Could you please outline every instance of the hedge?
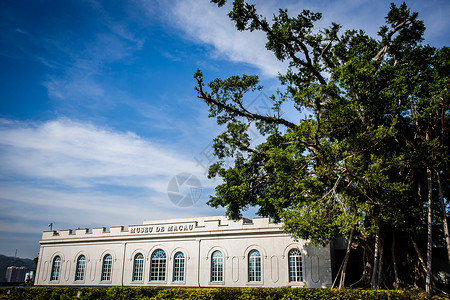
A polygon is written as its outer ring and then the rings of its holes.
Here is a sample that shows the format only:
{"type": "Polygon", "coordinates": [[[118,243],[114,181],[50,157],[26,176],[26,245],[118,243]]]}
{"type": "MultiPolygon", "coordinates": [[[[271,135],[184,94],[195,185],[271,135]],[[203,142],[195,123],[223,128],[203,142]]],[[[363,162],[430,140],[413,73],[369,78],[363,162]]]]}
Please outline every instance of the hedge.
{"type": "MultiPolygon", "coordinates": [[[[57,300],[78,299],[89,300],[93,299],[108,300],[153,300],[166,299],[189,300],[205,300],[209,299],[226,300],[314,300],[318,299],[335,300],[382,300],[425,299],[424,291],[410,290],[377,290],[377,291],[357,289],[326,289],[292,288],[285,287],[277,288],[182,288],[160,289],[152,287],[119,287],[97,288],[80,288],[76,289],[65,287],[23,287],[19,288],[6,288],[0,289],[0,299],[41,300],[57,300]]],[[[450,299],[442,295],[434,295],[432,300],[450,299]]]]}

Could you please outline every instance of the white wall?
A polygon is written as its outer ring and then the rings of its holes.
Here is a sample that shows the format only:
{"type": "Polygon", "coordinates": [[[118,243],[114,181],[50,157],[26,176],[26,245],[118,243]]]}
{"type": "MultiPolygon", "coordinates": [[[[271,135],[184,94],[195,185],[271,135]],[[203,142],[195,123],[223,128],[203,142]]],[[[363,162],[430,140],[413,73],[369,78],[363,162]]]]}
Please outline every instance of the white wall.
{"type": "Polygon", "coordinates": [[[103,286],[107,285],[146,286],[196,286],[209,287],[220,286],[235,287],[264,286],[268,287],[287,286],[331,287],[331,271],[330,248],[305,246],[305,241],[296,242],[281,231],[281,225],[270,223],[268,219],[259,218],[250,223],[229,221],[221,217],[183,220],[174,220],[147,222],[145,224],[168,228],[169,224],[194,223],[193,229],[186,232],[167,232],[135,233],[130,230],[124,231],[122,227],[113,227],[109,232],[102,228],[95,229],[91,232],[85,229],[79,229],[74,232],[66,230],[56,232],[44,232],[39,257],[39,262],[36,278],[36,285],[60,285],[103,286]],[[157,249],[163,249],[167,256],[165,281],[149,282],[150,260],[151,254],[157,249]],[[291,248],[297,248],[302,252],[303,266],[303,282],[289,282],[288,253],[291,248]],[[262,254],[262,282],[248,282],[248,253],[255,248],[262,254]],[[224,256],[224,282],[210,282],[211,256],[214,250],[220,250],[224,256]],[[173,282],[173,256],[179,251],[183,252],[185,257],[185,280],[181,282],[173,282]],[[136,253],[142,253],[144,257],[143,281],[132,282],[133,260],[136,253]],[[111,281],[105,282],[101,281],[102,257],[108,253],[113,257],[111,281]],[[76,261],[80,254],[86,256],[86,269],[83,281],[75,281],[76,261]],[[62,262],[59,279],[55,281],[50,281],[52,259],[57,255],[61,256],[62,262]]]}

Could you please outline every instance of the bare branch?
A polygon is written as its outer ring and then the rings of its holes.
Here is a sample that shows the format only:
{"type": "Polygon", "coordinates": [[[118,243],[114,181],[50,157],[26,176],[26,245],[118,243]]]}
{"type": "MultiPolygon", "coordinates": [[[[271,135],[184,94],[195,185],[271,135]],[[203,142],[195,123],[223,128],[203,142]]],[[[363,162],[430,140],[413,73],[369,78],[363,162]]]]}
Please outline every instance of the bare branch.
{"type": "Polygon", "coordinates": [[[197,97],[207,102],[215,105],[219,107],[243,117],[250,119],[260,120],[268,123],[275,124],[280,124],[292,129],[297,128],[297,125],[282,118],[272,117],[262,115],[249,112],[246,110],[241,110],[227,104],[219,101],[213,98],[206,94],[203,90],[203,78],[197,78],[197,90],[199,94],[197,97]]]}
{"type": "Polygon", "coordinates": [[[396,27],[391,30],[387,36],[388,37],[386,43],[383,47],[378,53],[374,59],[374,61],[376,61],[381,58],[383,58],[385,53],[386,53],[389,46],[392,40],[392,36],[397,32],[401,30],[404,27],[412,23],[412,20],[408,19],[405,20],[397,25],[396,27]]]}

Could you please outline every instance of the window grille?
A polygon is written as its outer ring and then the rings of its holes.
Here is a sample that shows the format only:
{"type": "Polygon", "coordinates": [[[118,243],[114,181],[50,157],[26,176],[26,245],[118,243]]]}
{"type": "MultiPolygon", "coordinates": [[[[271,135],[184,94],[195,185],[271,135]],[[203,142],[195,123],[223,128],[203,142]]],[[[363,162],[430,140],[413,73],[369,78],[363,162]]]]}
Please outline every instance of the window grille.
{"type": "Polygon", "coordinates": [[[214,282],[218,282],[223,281],[223,255],[221,251],[216,251],[212,254],[211,261],[211,281],[214,282]]]}
{"type": "Polygon", "coordinates": [[[133,269],[133,275],[132,280],[135,281],[142,281],[143,275],[143,270],[144,258],[142,254],[141,253],[137,253],[134,258],[133,269]]]}
{"type": "Polygon", "coordinates": [[[173,274],[173,281],[184,281],[184,270],[185,266],[184,265],[185,261],[184,254],[181,252],[177,252],[174,257],[173,274]]]}
{"type": "Polygon", "coordinates": [[[261,281],[261,256],[258,250],[253,250],[249,252],[248,263],[248,278],[249,282],[256,282],[261,281]]]}
{"type": "Polygon", "coordinates": [[[60,270],[61,264],[61,260],[60,256],[56,256],[53,260],[51,275],[50,280],[54,281],[59,279],[60,270]]]}
{"type": "Polygon", "coordinates": [[[297,249],[291,249],[288,254],[289,258],[289,281],[292,282],[299,282],[303,281],[302,257],[301,252],[297,249]]]}
{"type": "Polygon", "coordinates": [[[77,260],[75,276],[75,280],[84,280],[85,267],[86,259],[84,255],[80,255],[77,260]]]}
{"type": "Polygon", "coordinates": [[[165,252],[161,249],[159,249],[154,251],[151,258],[150,279],[152,281],[163,281],[165,280],[166,260],[166,256],[165,252]]]}
{"type": "Polygon", "coordinates": [[[112,261],[112,256],[109,254],[108,254],[104,256],[103,260],[102,269],[101,280],[104,281],[110,281],[111,279],[112,261]]]}

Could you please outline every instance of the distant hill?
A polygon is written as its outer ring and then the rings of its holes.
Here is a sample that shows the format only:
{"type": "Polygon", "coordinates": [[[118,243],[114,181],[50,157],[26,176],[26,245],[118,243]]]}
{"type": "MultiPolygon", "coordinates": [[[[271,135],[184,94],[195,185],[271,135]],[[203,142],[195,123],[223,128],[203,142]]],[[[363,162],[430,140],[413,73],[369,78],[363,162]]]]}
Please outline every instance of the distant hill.
{"type": "Polygon", "coordinates": [[[6,272],[8,267],[10,266],[14,266],[21,267],[23,266],[27,268],[27,271],[34,270],[36,269],[36,267],[33,261],[34,260],[21,258],[4,256],[5,255],[0,255],[0,282],[5,282],[6,280],[6,272]]]}

